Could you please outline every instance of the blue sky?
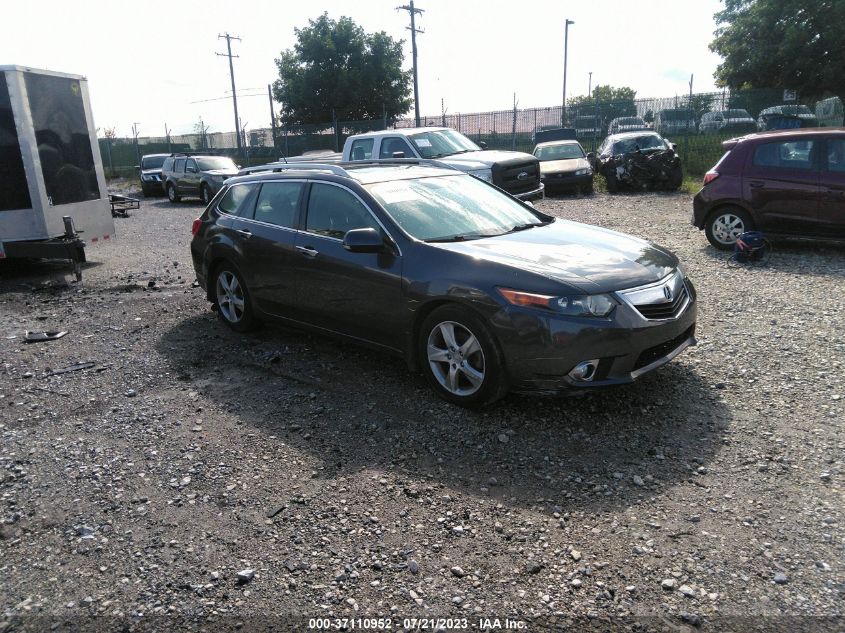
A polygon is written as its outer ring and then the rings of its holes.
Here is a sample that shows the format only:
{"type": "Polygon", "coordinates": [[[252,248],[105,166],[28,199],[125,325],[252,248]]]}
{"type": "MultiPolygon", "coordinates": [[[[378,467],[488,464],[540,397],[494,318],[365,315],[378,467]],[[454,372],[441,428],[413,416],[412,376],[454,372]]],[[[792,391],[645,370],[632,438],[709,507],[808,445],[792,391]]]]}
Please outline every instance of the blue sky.
{"type": "MultiPolygon", "coordinates": [[[[148,0],[142,4],[117,0],[110,2],[41,0],[35,3],[5,3],[0,31],[0,63],[26,65],[87,75],[95,120],[98,127],[115,127],[119,136],[130,135],[132,123],[138,122],[141,135],[163,135],[165,122],[174,133],[191,132],[200,117],[216,132],[234,129],[227,61],[213,53],[226,50],[218,34],[228,31],[243,38],[233,43],[241,119],[250,128],[270,126],[270,105],[265,91],[276,76],[275,57],[295,43],[294,30],[326,10],[332,18],[347,14],[368,31],[384,30],[394,37],[408,39],[408,14],[394,9],[406,0],[328,0],[305,2],[243,0],[237,2],[212,0],[171,2],[148,0]],[[40,19],[32,18],[35,6],[40,19]]],[[[711,16],[722,7],[718,0],[602,0],[595,1],[527,0],[506,3],[499,0],[418,0],[417,6],[425,10],[418,23],[426,32],[418,38],[421,114],[439,114],[442,98],[449,113],[508,109],[516,92],[520,107],[559,105],[562,95],[564,19],[575,20],[569,31],[567,94],[571,96],[587,93],[589,72],[593,72],[592,84],[628,85],[644,98],[688,93],[689,74],[693,73],[695,92],[715,89],[712,75],[720,59],[706,48],[716,27],[711,16]]],[[[406,65],[410,67],[410,41],[406,42],[406,65]]]]}

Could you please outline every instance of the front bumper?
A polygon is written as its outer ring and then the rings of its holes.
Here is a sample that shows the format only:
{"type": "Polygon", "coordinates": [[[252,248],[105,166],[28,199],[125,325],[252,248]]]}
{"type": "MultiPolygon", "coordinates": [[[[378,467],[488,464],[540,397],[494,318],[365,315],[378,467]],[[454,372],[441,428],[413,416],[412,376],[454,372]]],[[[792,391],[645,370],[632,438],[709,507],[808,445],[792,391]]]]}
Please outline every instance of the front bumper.
{"type": "Polygon", "coordinates": [[[530,191],[517,194],[510,194],[518,199],[524,201],[532,201],[541,199],[544,197],[545,185],[542,183],[540,183],[539,187],[535,189],[530,191]]]}
{"type": "Polygon", "coordinates": [[[543,183],[547,190],[570,188],[582,188],[592,186],[593,182],[593,174],[579,175],[569,172],[552,172],[543,175],[543,183]]]}
{"type": "Polygon", "coordinates": [[[537,310],[507,307],[491,320],[505,355],[511,387],[513,391],[556,393],[574,390],[584,390],[629,383],[669,362],[688,347],[696,344],[695,334],[697,303],[693,285],[686,280],[690,298],[684,309],[675,318],[662,320],[647,320],[632,306],[622,300],[609,319],[566,317],[537,310]],[[599,358],[598,368],[591,381],[577,381],[568,375],[579,362],[599,358]]]}

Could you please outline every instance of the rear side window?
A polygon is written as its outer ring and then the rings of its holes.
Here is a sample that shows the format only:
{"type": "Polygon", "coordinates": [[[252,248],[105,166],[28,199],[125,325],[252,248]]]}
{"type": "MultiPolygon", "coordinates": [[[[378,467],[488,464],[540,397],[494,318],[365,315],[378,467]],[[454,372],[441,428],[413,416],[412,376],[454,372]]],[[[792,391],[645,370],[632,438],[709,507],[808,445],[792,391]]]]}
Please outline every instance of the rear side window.
{"type": "Polygon", "coordinates": [[[827,170],[829,171],[842,173],[845,172],[845,140],[841,139],[829,139],[827,142],[827,170]]]}
{"type": "Polygon", "coordinates": [[[374,139],[370,138],[371,139],[364,139],[353,141],[351,148],[351,160],[355,161],[358,160],[367,160],[372,159],[372,155],[374,143],[374,139]]]}
{"type": "Polygon", "coordinates": [[[249,203],[255,196],[250,195],[257,190],[257,184],[237,184],[230,187],[218,204],[217,208],[219,212],[231,215],[235,215],[243,217],[251,217],[251,207],[249,203]]]}
{"type": "Polygon", "coordinates": [[[296,220],[299,201],[304,184],[300,182],[270,182],[262,185],[256,204],[254,218],[255,220],[287,228],[294,228],[296,220]]]}
{"type": "Polygon", "coordinates": [[[362,228],[373,228],[379,231],[379,226],[365,205],[349,191],[340,187],[319,183],[313,183],[311,189],[309,199],[306,224],[306,231],[339,239],[343,238],[347,231],[362,228]]]}
{"type": "Polygon", "coordinates": [[[753,156],[753,166],[783,169],[813,170],[813,151],[814,141],[810,140],[792,140],[794,141],[764,143],[755,148],[753,156]]]}
{"type": "Polygon", "coordinates": [[[162,167],[163,171],[169,171],[173,170],[174,163],[174,159],[170,157],[169,157],[167,158],[166,158],[162,167]]]}
{"type": "Polygon", "coordinates": [[[178,173],[182,173],[185,171],[185,167],[186,159],[182,158],[175,159],[174,171],[178,173]]]}

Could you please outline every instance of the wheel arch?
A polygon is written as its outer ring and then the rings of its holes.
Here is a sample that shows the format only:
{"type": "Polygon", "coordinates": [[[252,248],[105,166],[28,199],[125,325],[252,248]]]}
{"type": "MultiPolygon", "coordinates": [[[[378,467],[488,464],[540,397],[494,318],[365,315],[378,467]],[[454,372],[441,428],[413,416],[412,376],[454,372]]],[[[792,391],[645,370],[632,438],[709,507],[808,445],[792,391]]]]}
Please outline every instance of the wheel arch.
{"type": "Polygon", "coordinates": [[[724,200],[713,206],[704,217],[700,230],[704,229],[716,213],[727,208],[736,207],[748,214],[756,228],[759,224],[758,219],[753,210],[742,200],[724,200]]]}

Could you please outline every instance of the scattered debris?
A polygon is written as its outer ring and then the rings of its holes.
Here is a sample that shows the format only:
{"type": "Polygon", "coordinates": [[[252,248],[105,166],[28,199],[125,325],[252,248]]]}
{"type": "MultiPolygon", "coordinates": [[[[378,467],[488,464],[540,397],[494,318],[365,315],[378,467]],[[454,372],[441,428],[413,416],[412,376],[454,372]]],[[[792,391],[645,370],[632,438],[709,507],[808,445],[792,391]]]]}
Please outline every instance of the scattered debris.
{"type": "Polygon", "coordinates": [[[24,339],[26,343],[49,341],[60,339],[68,333],[67,331],[26,331],[24,339]]]}

